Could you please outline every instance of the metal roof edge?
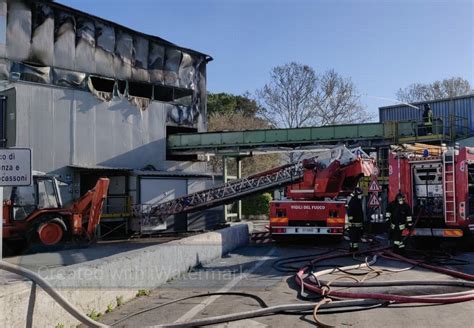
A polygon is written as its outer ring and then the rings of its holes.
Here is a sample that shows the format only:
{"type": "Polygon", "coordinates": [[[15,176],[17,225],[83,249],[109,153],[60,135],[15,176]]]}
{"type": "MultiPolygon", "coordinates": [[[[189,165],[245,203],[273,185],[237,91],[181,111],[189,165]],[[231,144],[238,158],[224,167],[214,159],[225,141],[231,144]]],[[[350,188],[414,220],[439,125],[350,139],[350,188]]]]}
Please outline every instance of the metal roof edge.
{"type": "Polygon", "coordinates": [[[179,177],[186,178],[184,177],[197,178],[207,178],[216,179],[220,177],[221,175],[202,172],[194,172],[172,171],[157,171],[137,170],[133,170],[133,174],[139,176],[144,176],[167,177],[179,177]]]}
{"type": "Polygon", "coordinates": [[[124,167],[113,167],[97,165],[84,165],[72,164],[67,166],[69,167],[69,168],[81,170],[89,170],[108,171],[134,171],[134,168],[124,167]]]}
{"type": "Polygon", "coordinates": [[[94,19],[114,26],[141,36],[158,42],[164,45],[172,46],[180,50],[198,55],[205,57],[206,61],[209,62],[214,59],[209,55],[189,48],[182,47],[169,41],[157,36],[144,33],[125,26],[115,22],[111,21],[77,9],[73,8],[52,0],[38,0],[37,2],[43,3],[53,7],[59,8],[66,11],[89,17],[94,19]]]}
{"type": "MultiPolygon", "coordinates": [[[[448,101],[453,100],[468,98],[470,98],[474,99],[474,93],[453,97],[430,100],[421,101],[409,103],[409,104],[414,106],[426,104],[424,103],[432,103],[448,101]]],[[[393,108],[397,108],[403,106],[410,107],[404,103],[400,102],[399,104],[386,106],[378,107],[380,113],[380,109],[381,110],[393,108]]]]}

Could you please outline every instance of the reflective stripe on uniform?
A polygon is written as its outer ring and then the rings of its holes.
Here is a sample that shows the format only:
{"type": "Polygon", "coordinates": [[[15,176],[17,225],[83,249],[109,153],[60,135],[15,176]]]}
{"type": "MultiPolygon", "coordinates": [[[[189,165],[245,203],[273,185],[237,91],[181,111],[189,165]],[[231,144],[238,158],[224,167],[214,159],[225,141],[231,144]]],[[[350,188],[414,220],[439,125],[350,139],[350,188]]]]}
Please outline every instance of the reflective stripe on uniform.
{"type": "Polygon", "coordinates": [[[412,217],[411,216],[407,216],[406,219],[407,222],[411,222],[412,221],[412,217]]]}
{"type": "Polygon", "coordinates": [[[358,243],[349,243],[350,247],[355,248],[359,247],[358,246],[358,243]]]}
{"type": "Polygon", "coordinates": [[[396,246],[397,245],[401,247],[400,245],[404,245],[404,243],[405,242],[396,240],[393,242],[396,246]]]}
{"type": "Polygon", "coordinates": [[[362,223],[355,222],[353,223],[349,223],[349,227],[362,227],[362,223]]]}
{"type": "Polygon", "coordinates": [[[399,229],[401,230],[405,229],[405,224],[401,224],[400,226],[399,224],[399,229]]]}
{"type": "Polygon", "coordinates": [[[390,225],[391,229],[395,229],[395,225],[393,223],[390,225]]]}
{"type": "Polygon", "coordinates": [[[349,221],[353,219],[353,216],[348,216],[348,219],[349,221]]]}
{"type": "Polygon", "coordinates": [[[389,212],[387,212],[386,215],[386,217],[390,218],[391,217],[391,213],[389,212]]]}

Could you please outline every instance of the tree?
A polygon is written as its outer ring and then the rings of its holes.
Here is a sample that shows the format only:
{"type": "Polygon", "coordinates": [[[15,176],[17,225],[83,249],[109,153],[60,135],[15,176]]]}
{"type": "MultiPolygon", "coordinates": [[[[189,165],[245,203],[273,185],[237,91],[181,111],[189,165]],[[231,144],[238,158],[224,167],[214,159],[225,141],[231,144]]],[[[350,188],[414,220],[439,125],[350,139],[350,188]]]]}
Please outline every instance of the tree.
{"type": "MultiPolygon", "coordinates": [[[[247,116],[242,113],[215,113],[210,115],[208,121],[208,131],[237,131],[261,129],[266,129],[270,127],[268,122],[264,119],[253,116],[247,116]]],[[[246,176],[278,166],[280,162],[278,154],[258,155],[259,156],[245,157],[242,161],[242,175],[246,176]]],[[[223,166],[222,159],[216,156],[212,158],[209,163],[210,169],[214,172],[221,172],[223,166]]],[[[236,169],[235,162],[230,160],[228,164],[229,171],[235,173],[236,169]]]]}
{"type": "Polygon", "coordinates": [[[350,78],[345,78],[333,70],[329,70],[319,77],[317,83],[316,95],[317,109],[318,107],[317,118],[320,125],[331,125],[364,122],[370,120],[371,116],[366,112],[364,107],[360,101],[360,96],[357,92],[355,85],[350,78]]]}
{"type": "Polygon", "coordinates": [[[250,98],[250,96],[247,92],[242,95],[235,95],[227,93],[208,93],[207,100],[207,106],[208,116],[215,114],[229,114],[240,113],[244,116],[250,117],[255,115],[260,109],[256,101],[250,98]]]}
{"type": "MultiPolygon", "coordinates": [[[[248,93],[241,95],[235,95],[227,93],[218,93],[214,94],[210,93],[208,96],[208,131],[239,131],[257,129],[267,129],[271,127],[270,123],[266,119],[255,116],[261,109],[255,100],[251,99],[248,93]]],[[[242,174],[245,176],[271,168],[275,166],[279,165],[279,156],[275,154],[269,155],[261,155],[244,158],[242,162],[242,174]]],[[[219,157],[213,157],[209,163],[210,169],[214,172],[221,172],[222,168],[222,159],[219,157]]],[[[235,162],[229,160],[229,170],[232,172],[236,171],[235,162]]]]}
{"type": "Polygon", "coordinates": [[[361,103],[354,84],[351,80],[340,75],[333,70],[327,71],[319,76],[310,66],[292,62],[281,66],[274,67],[270,73],[270,81],[261,89],[256,92],[257,96],[264,106],[260,108],[260,114],[276,126],[287,128],[297,128],[307,126],[330,125],[345,123],[351,123],[362,122],[370,118],[361,103]]]}
{"type": "Polygon", "coordinates": [[[432,83],[414,83],[403,89],[399,89],[396,94],[398,100],[407,103],[427,101],[438,99],[448,98],[471,94],[473,93],[470,82],[460,77],[451,77],[440,81],[436,81],[432,83]]]}

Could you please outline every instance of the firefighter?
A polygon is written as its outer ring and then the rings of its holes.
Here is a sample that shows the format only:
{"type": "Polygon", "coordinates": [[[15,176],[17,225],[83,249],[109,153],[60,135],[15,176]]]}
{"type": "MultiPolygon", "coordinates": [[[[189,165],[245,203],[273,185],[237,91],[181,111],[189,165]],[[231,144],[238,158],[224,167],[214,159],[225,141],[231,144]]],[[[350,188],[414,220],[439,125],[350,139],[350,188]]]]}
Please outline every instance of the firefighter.
{"type": "Polygon", "coordinates": [[[362,201],[363,192],[360,188],[356,188],[352,194],[351,192],[351,198],[347,206],[348,223],[349,235],[349,251],[354,252],[358,250],[360,241],[362,236],[363,224],[363,216],[362,201]]]}
{"type": "Polygon", "coordinates": [[[394,251],[397,253],[404,253],[405,246],[402,234],[403,230],[407,228],[411,228],[412,224],[412,212],[410,206],[406,202],[405,196],[401,193],[398,193],[395,200],[389,204],[386,214],[387,221],[389,221],[390,225],[390,230],[389,237],[393,246],[394,251]]]}
{"type": "Polygon", "coordinates": [[[425,133],[429,135],[432,134],[433,114],[433,113],[429,104],[427,103],[424,104],[423,120],[425,129],[425,133]]]}

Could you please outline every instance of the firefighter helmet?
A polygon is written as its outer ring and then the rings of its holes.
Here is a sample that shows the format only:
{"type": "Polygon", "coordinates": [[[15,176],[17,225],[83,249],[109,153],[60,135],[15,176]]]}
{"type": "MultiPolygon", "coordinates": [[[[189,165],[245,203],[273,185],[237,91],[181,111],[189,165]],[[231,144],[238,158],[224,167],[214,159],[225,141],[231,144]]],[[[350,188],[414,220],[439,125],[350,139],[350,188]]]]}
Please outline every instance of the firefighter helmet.
{"type": "Polygon", "coordinates": [[[396,199],[398,201],[403,200],[401,201],[405,201],[405,196],[404,194],[400,192],[400,193],[397,194],[396,199]]]}

